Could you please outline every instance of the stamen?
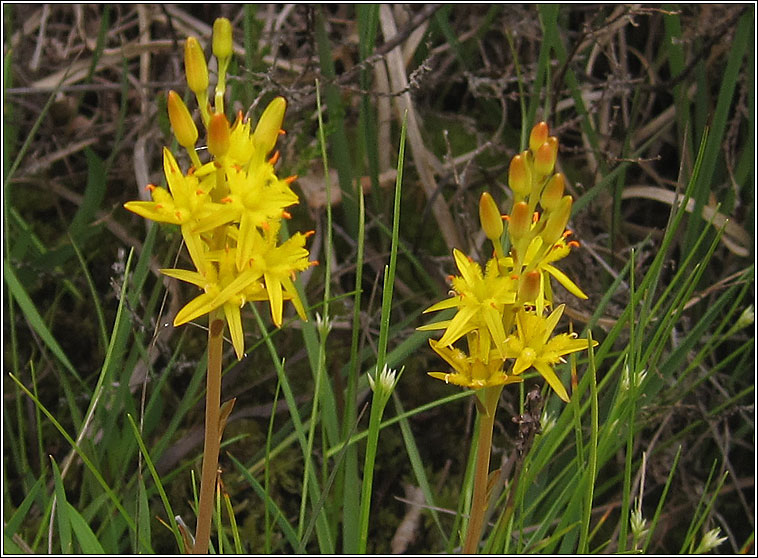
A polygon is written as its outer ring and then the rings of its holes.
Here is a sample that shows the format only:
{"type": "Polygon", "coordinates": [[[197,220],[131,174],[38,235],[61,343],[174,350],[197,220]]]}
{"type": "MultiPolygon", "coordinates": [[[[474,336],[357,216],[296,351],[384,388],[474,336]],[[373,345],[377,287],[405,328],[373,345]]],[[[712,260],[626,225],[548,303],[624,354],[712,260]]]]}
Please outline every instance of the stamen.
{"type": "Polygon", "coordinates": [[[144,187],[149,191],[151,192],[153,191],[158,187],[152,184],[148,184],[144,187]]]}
{"type": "Polygon", "coordinates": [[[562,236],[564,237],[562,238],[566,238],[572,235],[573,233],[573,231],[566,229],[568,230],[565,230],[562,236]]]}
{"type": "Polygon", "coordinates": [[[501,219],[508,222],[510,221],[510,215],[505,214],[507,215],[501,215],[501,219]]]}
{"type": "Polygon", "coordinates": [[[293,175],[284,179],[284,183],[285,182],[288,184],[290,184],[296,180],[297,180],[298,176],[297,175],[293,175]]]}
{"type": "Polygon", "coordinates": [[[568,241],[568,246],[578,248],[580,247],[580,243],[577,241],[573,240],[569,242],[568,241]]]}
{"type": "Polygon", "coordinates": [[[532,218],[532,222],[535,223],[536,223],[539,221],[540,215],[539,213],[535,211],[533,214],[532,218]]]}
{"type": "Polygon", "coordinates": [[[280,157],[280,153],[277,149],[277,151],[275,151],[273,155],[270,157],[269,162],[271,165],[275,165],[278,161],[280,157]]]}
{"type": "Polygon", "coordinates": [[[283,210],[282,213],[282,217],[286,219],[291,219],[292,216],[291,215],[289,212],[283,210]]]}
{"type": "Polygon", "coordinates": [[[315,230],[310,230],[303,233],[303,236],[307,238],[314,235],[315,234],[315,230]]]}
{"type": "Polygon", "coordinates": [[[230,203],[233,201],[231,197],[229,196],[227,196],[219,200],[223,203],[230,203]]]}

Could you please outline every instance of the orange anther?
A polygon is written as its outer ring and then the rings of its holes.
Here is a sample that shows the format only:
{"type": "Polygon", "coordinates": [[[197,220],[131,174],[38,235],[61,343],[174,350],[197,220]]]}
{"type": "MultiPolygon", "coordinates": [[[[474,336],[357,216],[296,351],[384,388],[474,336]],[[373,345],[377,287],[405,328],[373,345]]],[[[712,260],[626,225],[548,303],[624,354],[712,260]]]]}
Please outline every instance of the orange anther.
{"type": "Polygon", "coordinates": [[[537,223],[539,220],[540,216],[539,212],[534,211],[536,212],[533,213],[532,220],[533,223],[537,223]]]}
{"type": "Polygon", "coordinates": [[[290,184],[296,180],[297,180],[298,176],[297,175],[293,175],[284,179],[284,183],[285,182],[288,184],[290,184]]]}
{"type": "Polygon", "coordinates": [[[201,196],[205,194],[205,192],[203,190],[199,189],[196,190],[196,195],[201,196]]]}
{"type": "Polygon", "coordinates": [[[314,260],[308,263],[313,266],[317,266],[320,265],[318,260],[314,260]]]}
{"type": "Polygon", "coordinates": [[[263,221],[260,226],[265,230],[268,231],[270,228],[269,224],[267,221],[263,221]]]}
{"type": "Polygon", "coordinates": [[[510,277],[510,279],[514,280],[518,280],[519,276],[518,274],[512,274],[510,277]]]}
{"type": "Polygon", "coordinates": [[[289,212],[283,210],[282,213],[282,217],[286,219],[291,219],[292,216],[291,215],[289,212]]]}
{"type": "Polygon", "coordinates": [[[451,280],[455,279],[455,276],[451,274],[452,275],[448,275],[447,278],[448,281],[453,281],[451,280]]]}
{"type": "Polygon", "coordinates": [[[564,237],[562,238],[566,238],[572,235],[573,233],[573,231],[566,229],[568,230],[565,230],[562,236],[564,237]]]}
{"type": "Polygon", "coordinates": [[[156,189],[156,186],[152,184],[147,184],[145,187],[147,190],[152,192],[153,191],[156,189]]]}
{"type": "Polygon", "coordinates": [[[277,151],[275,151],[273,155],[270,157],[269,162],[271,165],[275,165],[278,161],[280,157],[280,153],[277,149],[277,151]]]}
{"type": "Polygon", "coordinates": [[[163,209],[163,205],[161,204],[156,204],[155,209],[159,209],[157,210],[163,209]]]}
{"type": "Polygon", "coordinates": [[[222,203],[231,203],[232,201],[231,197],[229,196],[225,197],[220,200],[222,203]]]}
{"type": "Polygon", "coordinates": [[[315,230],[310,230],[304,233],[303,232],[303,236],[307,238],[315,234],[315,230]]]}
{"type": "Polygon", "coordinates": [[[502,215],[501,218],[505,221],[510,221],[510,215],[502,215]]]}
{"type": "Polygon", "coordinates": [[[568,241],[568,246],[579,248],[580,247],[580,243],[577,241],[573,240],[569,242],[568,241]]]}
{"type": "Polygon", "coordinates": [[[286,131],[282,129],[281,128],[278,132],[279,135],[286,135],[286,131]]]}

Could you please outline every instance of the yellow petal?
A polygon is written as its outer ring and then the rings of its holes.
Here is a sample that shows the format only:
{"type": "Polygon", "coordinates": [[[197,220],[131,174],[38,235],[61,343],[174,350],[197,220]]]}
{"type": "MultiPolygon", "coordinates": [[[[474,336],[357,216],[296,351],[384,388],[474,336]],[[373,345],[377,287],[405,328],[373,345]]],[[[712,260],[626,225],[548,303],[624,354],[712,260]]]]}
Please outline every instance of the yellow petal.
{"type": "Polygon", "coordinates": [[[544,264],[543,268],[549,273],[565,288],[571,293],[581,299],[588,299],[588,297],[570,278],[557,268],[549,264],[544,264]]]}
{"type": "Polygon", "coordinates": [[[560,381],[552,368],[539,360],[534,362],[534,366],[548,383],[550,386],[563,401],[569,402],[569,398],[566,389],[560,381]]]}
{"type": "Polygon", "coordinates": [[[268,273],[264,273],[264,277],[269,299],[272,320],[277,327],[281,327],[282,321],[282,311],[283,301],[281,284],[279,280],[268,273]]]}
{"type": "Polygon", "coordinates": [[[476,325],[471,322],[479,309],[479,306],[463,306],[450,322],[447,330],[439,342],[444,346],[450,345],[471,330],[475,329],[476,325]]]}
{"type": "Polygon", "coordinates": [[[208,283],[208,279],[200,273],[182,269],[160,269],[161,273],[167,276],[191,283],[203,289],[208,283]]]}
{"type": "Polygon", "coordinates": [[[455,296],[436,303],[431,306],[422,312],[427,313],[442,310],[459,306],[461,302],[461,298],[459,296],[455,296]]]}
{"type": "Polygon", "coordinates": [[[177,314],[174,321],[174,326],[179,326],[192,320],[215,309],[218,305],[212,305],[212,295],[208,293],[203,293],[191,301],[180,310],[177,314]]]}
{"type": "Polygon", "coordinates": [[[179,225],[181,222],[178,217],[169,211],[166,211],[165,206],[156,202],[142,201],[131,201],[124,204],[124,208],[143,217],[158,222],[164,222],[179,225]]]}
{"type": "Polygon", "coordinates": [[[423,325],[416,328],[419,331],[432,331],[436,330],[445,329],[449,327],[451,320],[446,320],[438,322],[423,325]]]}
{"type": "Polygon", "coordinates": [[[244,355],[244,337],[241,319],[240,310],[238,306],[232,303],[224,304],[224,312],[229,328],[231,338],[238,360],[242,359],[244,355]]]}

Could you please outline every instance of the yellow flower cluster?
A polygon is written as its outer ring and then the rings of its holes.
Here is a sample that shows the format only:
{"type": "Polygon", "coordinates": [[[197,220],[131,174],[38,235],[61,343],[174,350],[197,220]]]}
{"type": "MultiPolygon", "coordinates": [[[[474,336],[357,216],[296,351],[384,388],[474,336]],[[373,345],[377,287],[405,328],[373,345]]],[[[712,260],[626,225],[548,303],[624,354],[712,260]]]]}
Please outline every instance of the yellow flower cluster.
{"type": "Polygon", "coordinates": [[[226,73],[232,54],[232,30],[229,20],[218,18],[213,27],[213,53],[218,63],[218,76],[213,107],[208,100],[209,74],[202,48],[195,38],[187,38],[184,52],[185,70],[189,88],[196,96],[202,122],[207,134],[207,150],[212,158],[203,165],[196,150],[198,130],[188,108],[176,92],[170,90],[167,103],[171,126],[178,143],[188,152],[192,165],[185,174],[168,148],[163,149],[163,166],[168,189],[148,184],[153,201],[131,201],[125,204],[126,209],[151,220],[179,225],[185,243],[196,270],[162,269],[164,274],[196,285],[204,291],[179,311],[173,323],[178,326],[217,309],[223,309],[237,358],[244,356],[244,340],[240,310],[246,301],[268,300],[274,325],[282,326],[283,300],[291,300],[301,319],[307,318],[293,281],[294,275],[312,265],[304,242],[310,234],[296,233],[281,244],[279,238],[282,218],[290,217],[285,208],[298,204],[299,199],[290,186],[296,177],[279,179],[274,168],[280,153],[273,151],[282,126],[286,105],[285,98],[277,97],[267,106],[255,128],[240,113],[231,126],[223,109],[226,73]]]}
{"type": "Polygon", "coordinates": [[[430,346],[454,369],[453,373],[429,372],[433,377],[462,386],[477,389],[520,382],[522,372],[534,367],[562,399],[568,402],[568,395],[553,368],[567,354],[587,349],[590,342],[573,334],[551,335],[563,313],[565,304],[554,308],[550,277],[554,278],[572,294],[583,299],[588,298],[578,286],[553,264],[566,256],[579,243],[568,239],[571,233],[566,228],[572,205],[572,197],[564,194],[565,181],[562,174],[554,172],[558,148],[558,138],[548,135],[548,125],[540,121],[531,131],[528,149],[513,158],[509,168],[509,184],[513,194],[513,206],[510,214],[502,216],[492,196],[485,192],[480,199],[479,211],[482,228],[494,247],[494,253],[483,269],[457,249],[453,253],[460,275],[452,277],[452,296],[428,308],[425,312],[456,308],[457,312],[452,319],[421,326],[420,330],[445,330],[440,340],[430,340],[430,346]],[[455,343],[465,337],[468,351],[453,347],[455,343]],[[502,248],[504,239],[510,248],[507,256],[502,248]],[[508,224],[506,234],[503,220],[508,224]]]}

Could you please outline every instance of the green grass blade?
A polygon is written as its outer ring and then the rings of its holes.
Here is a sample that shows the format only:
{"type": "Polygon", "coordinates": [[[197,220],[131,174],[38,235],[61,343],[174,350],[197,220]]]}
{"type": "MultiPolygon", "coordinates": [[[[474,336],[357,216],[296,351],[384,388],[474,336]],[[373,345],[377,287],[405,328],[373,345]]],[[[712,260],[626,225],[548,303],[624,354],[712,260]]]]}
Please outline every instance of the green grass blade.
{"type": "Polygon", "coordinates": [[[131,414],[127,414],[128,419],[134,436],[136,440],[152,478],[159,493],[165,509],[175,538],[180,552],[186,552],[178,526],[176,522],[174,513],[169,501],[162,482],[150,456],[149,452],[139,432],[139,429],[131,414]]]}
{"type": "Polygon", "coordinates": [[[74,550],[71,530],[70,511],[67,500],[60,471],[53,457],[50,456],[52,467],[54,482],[56,516],[59,536],[62,554],[72,554],[74,550]]]}
{"type": "Polygon", "coordinates": [[[77,380],[82,388],[86,390],[86,385],[76,369],[70,361],[61,347],[48,328],[30,297],[17,278],[15,273],[7,260],[4,260],[3,265],[4,275],[4,279],[9,289],[9,292],[18,304],[32,329],[39,335],[41,339],[59,361],[77,380]]]}

